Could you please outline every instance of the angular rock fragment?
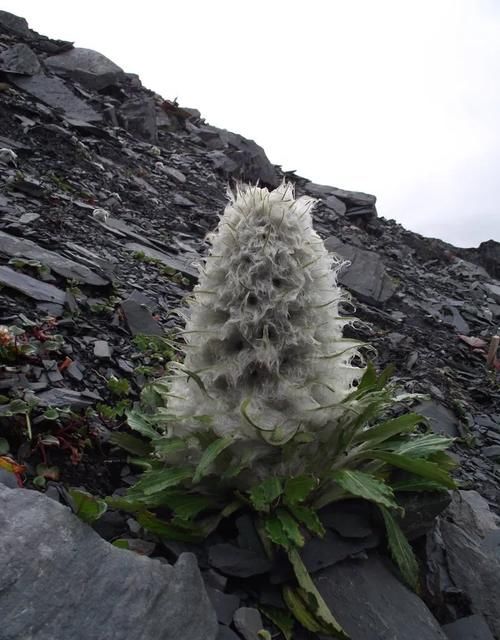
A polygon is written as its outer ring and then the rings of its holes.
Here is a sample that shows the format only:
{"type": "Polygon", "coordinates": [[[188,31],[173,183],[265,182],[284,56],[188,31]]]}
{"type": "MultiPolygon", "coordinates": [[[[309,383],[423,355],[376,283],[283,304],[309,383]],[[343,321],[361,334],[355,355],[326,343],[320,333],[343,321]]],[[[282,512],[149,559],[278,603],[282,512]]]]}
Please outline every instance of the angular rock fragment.
{"type": "Polygon", "coordinates": [[[153,98],[144,97],[142,98],[132,98],[123,103],[120,108],[120,111],[125,128],[147,141],[155,144],[158,140],[158,132],[157,128],[155,103],[153,98]]]}
{"type": "Polygon", "coordinates": [[[490,629],[487,624],[483,616],[477,615],[473,615],[463,618],[461,618],[452,623],[444,625],[442,628],[449,640],[495,640],[490,629]]]}
{"type": "Polygon", "coordinates": [[[218,630],[216,618],[205,591],[195,558],[190,554],[182,554],[174,567],[116,547],[101,539],[92,529],[73,516],[67,508],[35,491],[6,488],[0,485],[0,616],[2,622],[2,639],[9,640],[31,637],[40,640],[66,640],[70,638],[107,638],[111,640],[130,640],[135,637],[144,640],[215,640],[218,630]]]}
{"type": "Polygon", "coordinates": [[[109,284],[109,281],[96,274],[87,267],[67,258],[66,258],[55,252],[46,249],[29,240],[16,237],[0,231],[0,253],[4,253],[10,256],[37,260],[41,263],[65,278],[81,283],[98,286],[103,286],[109,284]]]}
{"type": "Polygon", "coordinates": [[[30,39],[32,37],[32,33],[28,26],[28,22],[24,19],[6,11],[0,10],[0,27],[4,30],[17,36],[30,39]]]}
{"type": "Polygon", "coordinates": [[[4,50],[0,54],[0,71],[30,76],[39,72],[41,67],[36,54],[26,45],[22,43],[18,43],[4,50]]]}
{"type": "Polygon", "coordinates": [[[396,290],[396,285],[386,272],[384,264],[377,254],[342,242],[338,238],[331,236],[324,241],[327,249],[350,261],[350,265],[340,273],[339,282],[355,294],[360,300],[373,305],[381,304],[390,299],[396,290]]]}
{"type": "Polygon", "coordinates": [[[88,104],[71,91],[61,78],[51,77],[41,72],[29,77],[10,75],[9,79],[14,85],[32,95],[51,107],[55,109],[60,109],[63,113],[71,118],[91,122],[99,121],[103,118],[88,104]]]}
{"type": "Polygon", "coordinates": [[[66,296],[65,292],[50,284],[38,280],[22,273],[13,270],[5,266],[0,266],[0,283],[6,286],[16,290],[36,300],[54,302],[63,305],[65,301],[66,296]]]}
{"type": "Polygon", "coordinates": [[[414,407],[415,413],[422,415],[428,419],[431,428],[434,432],[451,437],[457,437],[459,434],[458,428],[459,422],[454,413],[443,405],[432,400],[428,400],[421,403],[414,407]]]}
{"type": "Polygon", "coordinates": [[[154,318],[146,306],[130,298],[122,302],[121,306],[129,329],[132,335],[135,336],[140,334],[154,336],[162,336],[163,332],[162,328],[154,318]]]}
{"type": "Polygon", "coordinates": [[[422,640],[446,640],[446,636],[422,600],[400,582],[377,554],[371,554],[367,560],[347,560],[334,565],[316,574],[314,581],[334,616],[348,634],[355,640],[372,640],[385,638],[397,640],[411,638],[422,640]]]}
{"type": "Polygon", "coordinates": [[[227,543],[212,545],[209,550],[209,561],[210,565],[224,574],[229,576],[248,577],[265,573],[271,569],[271,563],[264,553],[260,554],[254,551],[240,548],[234,545],[227,543]]]}

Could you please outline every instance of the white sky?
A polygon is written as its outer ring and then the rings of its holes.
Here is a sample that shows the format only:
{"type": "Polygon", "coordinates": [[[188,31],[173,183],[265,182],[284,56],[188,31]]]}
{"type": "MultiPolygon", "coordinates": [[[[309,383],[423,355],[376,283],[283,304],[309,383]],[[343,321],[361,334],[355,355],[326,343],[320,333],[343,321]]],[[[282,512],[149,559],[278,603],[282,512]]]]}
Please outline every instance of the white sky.
{"type": "Polygon", "coordinates": [[[129,72],[139,73],[144,85],[170,99],[177,97],[181,105],[198,108],[208,122],[256,140],[265,149],[271,161],[319,183],[376,194],[379,214],[396,220],[409,229],[463,246],[472,246],[490,238],[500,241],[500,2],[496,0],[180,0],[87,0],[83,3],[58,0],[3,0],[0,8],[25,17],[32,28],[47,35],[100,51],[129,72]]]}

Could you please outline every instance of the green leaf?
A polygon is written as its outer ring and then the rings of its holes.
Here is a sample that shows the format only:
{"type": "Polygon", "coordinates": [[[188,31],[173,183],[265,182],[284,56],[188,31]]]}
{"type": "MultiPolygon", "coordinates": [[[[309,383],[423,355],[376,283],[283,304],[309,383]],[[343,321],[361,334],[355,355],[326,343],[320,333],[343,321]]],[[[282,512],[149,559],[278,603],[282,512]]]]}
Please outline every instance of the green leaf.
{"type": "Polygon", "coordinates": [[[156,437],[156,439],[152,442],[156,452],[163,457],[168,458],[168,455],[181,451],[187,447],[187,442],[180,438],[156,437]]]}
{"type": "Polygon", "coordinates": [[[300,529],[299,525],[295,519],[286,508],[278,508],[276,512],[276,516],[280,521],[284,532],[291,544],[301,548],[304,545],[305,541],[300,529]]]}
{"type": "Polygon", "coordinates": [[[57,409],[52,407],[50,408],[49,408],[43,413],[43,417],[47,420],[57,420],[59,417],[59,413],[57,409]]]}
{"type": "Polygon", "coordinates": [[[243,416],[247,422],[259,432],[270,432],[274,431],[274,427],[265,427],[261,425],[256,424],[253,420],[248,413],[248,408],[252,398],[248,398],[242,402],[240,406],[240,411],[243,416]]]}
{"type": "Polygon", "coordinates": [[[385,451],[372,450],[367,452],[370,457],[381,460],[393,466],[436,482],[442,486],[452,489],[456,487],[454,480],[450,476],[448,472],[433,462],[385,451]]]}
{"type": "Polygon", "coordinates": [[[119,446],[130,453],[141,457],[149,455],[152,451],[152,447],[139,438],[127,433],[114,432],[110,435],[109,442],[110,442],[119,446]]]}
{"type": "Polygon", "coordinates": [[[318,483],[316,479],[311,476],[302,475],[286,480],[284,491],[284,502],[288,505],[295,505],[303,502],[316,487],[318,483]]]}
{"type": "Polygon", "coordinates": [[[166,495],[163,502],[174,512],[176,519],[187,521],[191,520],[204,510],[215,507],[215,503],[213,499],[203,495],[177,492],[170,495],[166,495]]]}
{"type": "Polygon", "coordinates": [[[335,637],[344,640],[349,640],[349,636],[345,633],[340,625],[334,617],[313,582],[296,548],[288,549],[288,555],[298,582],[303,591],[307,594],[307,601],[311,603],[314,607],[312,612],[314,617],[325,630],[335,637]]]}
{"type": "Polygon", "coordinates": [[[250,500],[257,511],[269,512],[271,504],[282,494],[283,488],[282,481],[278,478],[274,477],[270,477],[254,487],[253,487],[249,493],[250,500]]]}
{"type": "Polygon", "coordinates": [[[149,495],[160,492],[168,488],[176,486],[183,481],[192,477],[193,469],[182,467],[184,468],[173,468],[158,470],[146,471],[138,482],[129,491],[129,495],[133,497],[142,494],[149,495]]]}
{"type": "Polygon", "coordinates": [[[372,362],[368,361],[366,369],[355,391],[365,391],[377,387],[377,375],[376,370],[372,362]]]}
{"type": "Polygon", "coordinates": [[[431,480],[410,474],[409,473],[407,478],[398,480],[397,482],[390,484],[394,492],[408,492],[431,491],[443,491],[443,488],[441,484],[431,480]]]}
{"type": "Polygon", "coordinates": [[[201,479],[203,477],[208,474],[213,463],[220,454],[234,442],[234,436],[225,436],[227,437],[219,438],[214,441],[205,449],[197,466],[193,478],[193,483],[198,483],[201,479]]]}
{"type": "Polygon", "coordinates": [[[152,427],[147,419],[140,411],[136,410],[131,410],[126,413],[128,425],[129,425],[131,429],[137,431],[147,438],[153,439],[158,437],[158,432],[152,427]]]}
{"type": "Polygon", "coordinates": [[[160,519],[150,512],[146,511],[137,515],[137,522],[146,529],[162,538],[186,542],[199,542],[204,538],[201,533],[190,527],[183,527],[178,524],[174,525],[160,519]]]}
{"type": "Polygon", "coordinates": [[[125,549],[129,550],[129,541],[126,539],[117,539],[112,542],[112,545],[118,548],[125,549]]]}
{"type": "Polygon", "coordinates": [[[310,532],[320,537],[324,537],[325,530],[316,512],[312,509],[299,505],[292,505],[288,507],[292,514],[297,520],[305,525],[310,532]]]}
{"type": "Polygon", "coordinates": [[[134,513],[145,510],[145,505],[142,501],[138,499],[134,499],[126,497],[118,496],[108,496],[104,499],[109,508],[113,509],[122,510],[128,513],[134,513]]]}
{"type": "Polygon", "coordinates": [[[264,528],[265,532],[271,541],[278,546],[288,549],[290,545],[289,539],[284,529],[283,524],[279,518],[275,515],[265,518],[264,523],[264,528]]]}
{"type": "Polygon", "coordinates": [[[448,448],[452,444],[453,440],[447,437],[436,434],[430,433],[423,435],[419,435],[406,441],[399,443],[392,449],[394,453],[402,454],[411,457],[415,457],[424,458],[448,448]]]}
{"type": "Polygon", "coordinates": [[[293,640],[293,631],[294,623],[290,613],[283,609],[269,606],[260,606],[259,608],[262,614],[270,620],[281,632],[285,640],[293,640]]]}
{"type": "Polygon", "coordinates": [[[402,433],[407,433],[413,431],[416,426],[424,420],[423,416],[413,413],[409,413],[362,431],[353,438],[353,443],[360,443],[369,442],[372,446],[380,443],[402,433]]]}
{"type": "Polygon", "coordinates": [[[418,576],[419,570],[417,560],[409,543],[393,516],[385,507],[380,506],[387,532],[388,542],[392,557],[398,566],[405,581],[412,589],[416,590],[418,586],[418,576]]]}
{"type": "Polygon", "coordinates": [[[394,495],[392,489],[382,481],[371,475],[360,471],[353,471],[343,469],[331,473],[331,478],[352,495],[389,507],[397,508],[397,504],[394,499],[394,495]]]}
{"type": "Polygon", "coordinates": [[[298,589],[294,589],[289,586],[285,586],[283,589],[283,598],[288,608],[299,623],[306,629],[314,633],[320,633],[324,631],[323,627],[307,607],[307,605],[300,596],[298,589]]]}
{"type": "Polygon", "coordinates": [[[84,490],[76,489],[69,489],[69,494],[71,498],[74,513],[82,520],[87,523],[90,524],[100,518],[107,511],[107,505],[105,501],[92,495],[84,490]]]}

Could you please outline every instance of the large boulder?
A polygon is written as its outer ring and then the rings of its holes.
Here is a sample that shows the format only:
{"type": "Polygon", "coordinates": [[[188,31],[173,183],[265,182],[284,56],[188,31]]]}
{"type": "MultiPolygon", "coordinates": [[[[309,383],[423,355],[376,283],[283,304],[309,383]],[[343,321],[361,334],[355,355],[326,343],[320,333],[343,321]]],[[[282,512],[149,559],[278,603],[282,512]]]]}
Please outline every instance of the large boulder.
{"type": "Polygon", "coordinates": [[[125,76],[124,71],[117,65],[105,56],[93,50],[84,48],[74,48],[63,53],[49,57],[44,62],[49,68],[57,73],[61,73],[91,89],[100,90],[115,83],[125,76]]]}
{"type": "Polygon", "coordinates": [[[208,599],[194,555],[182,554],[174,566],[115,547],[102,539],[88,526],[72,515],[69,509],[37,492],[23,489],[10,489],[0,484],[0,615],[2,640],[94,640],[98,638],[109,640],[130,640],[137,637],[143,640],[215,640],[217,633],[216,616],[208,599]]]}
{"type": "Polygon", "coordinates": [[[39,72],[41,67],[37,57],[30,47],[22,43],[18,43],[2,51],[0,55],[0,71],[24,75],[33,75],[39,72]]]}
{"type": "Polygon", "coordinates": [[[496,518],[489,508],[487,501],[475,491],[456,491],[453,496],[452,502],[444,514],[438,519],[432,532],[428,535],[427,549],[428,563],[427,586],[430,593],[438,605],[448,609],[461,598],[474,614],[483,615],[495,636],[500,638],[500,530],[496,518]]]}

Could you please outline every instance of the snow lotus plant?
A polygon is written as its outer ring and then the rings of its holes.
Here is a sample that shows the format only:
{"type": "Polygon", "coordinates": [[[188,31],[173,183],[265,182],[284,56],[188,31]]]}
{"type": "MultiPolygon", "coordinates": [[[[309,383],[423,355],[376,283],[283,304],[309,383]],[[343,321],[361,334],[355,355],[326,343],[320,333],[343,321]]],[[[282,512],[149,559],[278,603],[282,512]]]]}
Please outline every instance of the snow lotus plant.
{"type": "Polygon", "coordinates": [[[441,490],[454,484],[449,476],[450,460],[444,452],[449,443],[445,437],[414,430],[424,419],[412,413],[389,417],[395,394],[386,372],[379,377],[372,366],[362,367],[361,343],[343,336],[345,326],[356,321],[340,314],[339,305],[347,298],[336,282],[341,262],[329,253],[312,226],[312,200],[305,197],[295,199],[292,186],[285,183],[275,190],[239,185],[228,204],[216,230],[209,238],[211,246],[184,314],[182,358],[171,363],[170,374],[144,389],[142,410],[129,413],[129,425],[151,441],[150,447],[129,435],[115,435],[115,441],[140,456],[146,472],[126,496],[110,503],[134,512],[144,526],[161,535],[184,540],[200,540],[237,509],[253,510],[257,527],[270,554],[274,545],[286,549],[297,576],[297,585],[284,588],[284,598],[292,612],[311,631],[347,638],[327,609],[304,568],[298,551],[308,536],[325,533],[317,510],[336,500],[357,496],[379,505],[387,527],[389,545],[405,579],[415,587],[418,569],[412,552],[397,524],[395,491],[441,490]],[[167,521],[154,513],[158,507],[171,516],[167,521]]]}

